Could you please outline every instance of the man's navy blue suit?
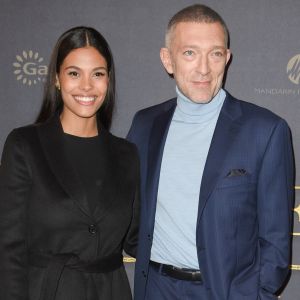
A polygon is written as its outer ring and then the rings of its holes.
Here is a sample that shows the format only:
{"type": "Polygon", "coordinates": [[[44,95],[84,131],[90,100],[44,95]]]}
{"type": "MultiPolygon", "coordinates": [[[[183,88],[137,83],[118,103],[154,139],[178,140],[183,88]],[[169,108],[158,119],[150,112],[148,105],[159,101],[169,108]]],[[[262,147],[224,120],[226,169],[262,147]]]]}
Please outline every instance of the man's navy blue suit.
{"type": "MultiPolygon", "coordinates": [[[[273,294],[281,287],[287,277],[290,260],[290,241],[293,203],[294,165],[289,127],[285,121],[268,110],[234,98],[227,93],[214,133],[204,170],[199,199],[196,240],[198,259],[204,286],[208,289],[214,300],[232,300],[277,299],[273,294]]],[[[127,138],[137,145],[141,161],[141,220],[135,278],[135,300],[144,300],[148,273],[154,225],[159,178],[162,157],[169,126],[176,106],[176,99],[139,111],[135,116],[127,138]]]]}

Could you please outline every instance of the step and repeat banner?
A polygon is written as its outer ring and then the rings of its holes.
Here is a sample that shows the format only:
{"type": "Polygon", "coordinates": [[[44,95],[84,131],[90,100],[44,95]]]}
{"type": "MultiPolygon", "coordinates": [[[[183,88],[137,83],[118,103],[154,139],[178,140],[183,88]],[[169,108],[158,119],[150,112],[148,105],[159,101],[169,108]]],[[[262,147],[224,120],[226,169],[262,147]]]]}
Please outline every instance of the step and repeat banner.
{"type": "MultiPolygon", "coordinates": [[[[42,101],[43,86],[48,70],[49,57],[56,40],[63,32],[72,27],[82,25],[95,27],[106,37],[112,49],[116,65],[117,95],[117,106],[113,121],[112,132],[119,136],[124,137],[129,129],[133,115],[139,109],[167,100],[175,95],[174,81],[167,76],[160,62],[159,51],[164,43],[164,34],[167,23],[171,16],[183,7],[198,2],[186,0],[87,0],[42,1],[28,0],[0,0],[1,49],[0,54],[0,105],[1,109],[0,128],[0,154],[7,135],[13,128],[31,123],[35,120],[42,101]]],[[[292,132],[296,164],[296,168],[300,171],[300,0],[256,0],[252,1],[242,0],[204,0],[200,2],[206,4],[218,11],[228,25],[231,37],[230,44],[233,55],[226,79],[225,88],[236,97],[270,109],[288,121],[292,132]]],[[[286,300],[297,300],[300,296],[300,178],[299,171],[296,175],[293,241],[293,254],[291,277],[280,298],[286,300]]],[[[132,285],[134,264],[128,257],[126,266],[132,285]]]]}

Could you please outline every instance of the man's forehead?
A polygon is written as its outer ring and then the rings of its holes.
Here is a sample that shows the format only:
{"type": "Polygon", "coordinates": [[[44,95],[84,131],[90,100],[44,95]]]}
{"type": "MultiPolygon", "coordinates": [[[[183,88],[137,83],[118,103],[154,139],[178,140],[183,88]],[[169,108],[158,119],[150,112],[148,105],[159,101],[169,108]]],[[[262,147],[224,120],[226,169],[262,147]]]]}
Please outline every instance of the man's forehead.
{"type": "Polygon", "coordinates": [[[198,21],[180,21],[172,26],[173,29],[175,29],[179,27],[186,27],[195,25],[195,26],[199,25],[204,27],[207,26],[207,27],[212,26],[216,26],[216,25],[221,27],[222,28],[223,28],[222,24],[220,22],[216,21],[217,22],[198,21]]]}
{"type": "Polygon", "coordinates": [[[171,39],[177,41],[183,41],[190,38],[194,38],[195,40],[204,39],[222,39],[222,45],[218,43],[216,46],[227,48],[226,45],[227,41],[226,40],[226,35],[223,28],[221,23],[217,22],[210,23],[206,22],[178,22],[173,29],[171,35],[171,39]],[[223,45],[223,41],[226,43],[223,45]]]}

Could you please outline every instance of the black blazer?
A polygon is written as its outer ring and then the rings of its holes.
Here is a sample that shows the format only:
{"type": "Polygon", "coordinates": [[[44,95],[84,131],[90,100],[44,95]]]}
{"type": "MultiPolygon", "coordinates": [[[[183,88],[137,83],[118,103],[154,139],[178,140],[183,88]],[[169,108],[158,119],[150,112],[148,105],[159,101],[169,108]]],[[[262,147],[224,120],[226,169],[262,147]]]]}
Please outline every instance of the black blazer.
{"type": "Polygon", "coordinates": [[[130,289],[123,264],[109,272],[92,271],[94,262],[115,254],[120,255],[123,250],[134,257],[137,240],[139,205],[139,166],[137,152],[134,145],[109,133],[102,128],[100,134],[104,134],[106,162],[106,166],[95,166],[95,168],[105,168],[106,176],[102,185],[102,194],[99,204],[93,212],[90,211],[82,185],[68,161],[68,156],[62,144],[63,131],[57,115],[42,125],[33,125],[13,130],[5,143],[0,171],[0,300],[42,300],[47,299],[66,300],[131,299],[130,289]],[[83,270],[73,267],[83,263],[92,265],[92,269],[83,270]]]}

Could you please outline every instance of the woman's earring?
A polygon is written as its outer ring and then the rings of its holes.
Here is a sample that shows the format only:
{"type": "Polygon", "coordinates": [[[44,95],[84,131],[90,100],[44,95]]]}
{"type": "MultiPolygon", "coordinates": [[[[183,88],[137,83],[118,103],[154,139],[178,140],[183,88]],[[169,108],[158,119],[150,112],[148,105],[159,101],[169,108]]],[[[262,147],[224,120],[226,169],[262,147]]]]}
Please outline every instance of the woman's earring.
{"type": "Polygon", "coordinates": [[[55,80],[55,87],[56,87],[59,92],[60,90],[60,83],[58,77],[58,76],[56,73],[55,80]]]}

